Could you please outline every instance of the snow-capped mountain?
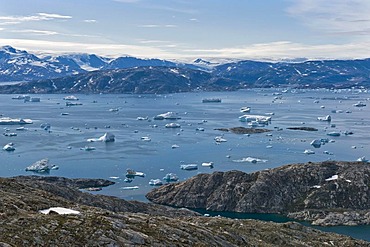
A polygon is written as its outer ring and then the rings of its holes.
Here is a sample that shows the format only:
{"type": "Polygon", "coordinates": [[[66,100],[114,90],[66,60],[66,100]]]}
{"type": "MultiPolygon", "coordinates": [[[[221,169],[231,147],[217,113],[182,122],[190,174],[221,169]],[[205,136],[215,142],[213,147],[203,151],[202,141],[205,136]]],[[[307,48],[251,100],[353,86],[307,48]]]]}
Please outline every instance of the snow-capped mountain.
{"type": "Polygon", "coordinates": [[[50,78],[61,77],[65,76],[79,73],[84,72],[79,66],[70,61],[67,63],[63,63],[66,61],[59,61],[59,59],[46,59],[40,58],[36,56],[25,51],[16,49],[10,46],[5,46],[0,49],[0,81],[26,81],[38,79],[45,79],[50,78]]]}

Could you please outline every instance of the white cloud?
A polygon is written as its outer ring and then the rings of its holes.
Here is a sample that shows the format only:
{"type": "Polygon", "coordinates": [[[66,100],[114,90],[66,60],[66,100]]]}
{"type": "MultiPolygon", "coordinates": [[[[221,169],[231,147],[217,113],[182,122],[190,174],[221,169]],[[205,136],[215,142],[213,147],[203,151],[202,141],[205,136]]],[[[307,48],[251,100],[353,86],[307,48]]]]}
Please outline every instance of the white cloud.
{"type": "Polygon", "coordinates": [[[67,16],[58,14],[42,13],[38,13],[38,15],[46,18],[53,19],[69,19],[73,18],[71,16],[67,16]]]}
{"type": "Polygon", "coordinates": [[[145,28],[175,28],[178,26],[176,25],[168,24],[164,25],[150,24],[146,24],[142,25],[138,25],[138,27],[145,28]]]}
{"type": "Polygon", "coordinates": [[[44,35],[56,35],[60,33],[54,31],[40,30],[26,29],[24,30],[13,30],[10,32],[17,33],[25,33],[29,34],[44,35]]]}
{"type": "Polygon", "coordinates": [[[70,19],[73,17],[69,16],[66,16],[57,14],[39,13],[37,15],[23,16],[0,16],[0,25],[7,25],[18,24],[23,22],[36,21],[46,21],[58,19],[70,19]]]}
{"type": "Polygon", "coordinates": [[[91,19],[87,20],[85,20],[82,22],[89,23],[97,23],[97,20],[91,19]]]}
{"type": "Polygon", "coordinates": [[[306,25],[314,30],[316,30],[331,34],[343,34],[347,33],[351,35],[357,34],[360,35],[370,35],[370,0],[348,0],[344,1],[332,0],[291,0],[291,6],[286,10],[290,15],[300,20],[306,25]]]}

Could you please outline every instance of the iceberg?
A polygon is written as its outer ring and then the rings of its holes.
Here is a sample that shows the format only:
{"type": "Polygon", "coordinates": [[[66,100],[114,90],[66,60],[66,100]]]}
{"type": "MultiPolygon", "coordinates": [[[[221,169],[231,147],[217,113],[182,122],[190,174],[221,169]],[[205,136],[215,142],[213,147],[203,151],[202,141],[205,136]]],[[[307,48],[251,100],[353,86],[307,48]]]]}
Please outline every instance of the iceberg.
{"type": "Polygon", "coordinates": [[[96,149],[95,147],[90,146],[86,146],[82,148],[79,149],[81,150],[88,151],[92,151],[96,149]]]}
{"type": "Polygon", "coordinates": [[[251,157],[245,157],[247,158],[243,158],[238,160],[233,160],[233,162],[241,163],[244,162],[256,163],[259,162],[267,162],[267,160],[257,158],[251,157]]]}
{"type": "Polygon", "coordinates": [[[104,135],[98,138],[93,138],[87,139],[87,142],[114,142],[115,140],[115,135],[111,133],[107,132],[104,135]]]}
{"type": "Polygon", "coordinates": [[[126,177],[129,178],[133,178],[137,176],[141,177],[145,177],[145,174],[142,172],[138,172],[131,169],[127,169],[126,172],[126,177]]]}
{"type": "Polygon", "coordinates": [[[128,186],[126,187],[121,187],[122,190],[136,190],[140,188],[137,186],[128,186]]]}
{"type": "Polygon", "coordinates": [[[51,164],[49,163],[49,159],[45,158],[45,159],[40,160],[27,167],[25,170],[39,173],[46,173],[50,171],[51,170],[55,170],[59,169],[59,167],[53,164],[51,164]]]}
{"type": "Polygon", "coordinates": [[[216,143],[226,142],[228,141],[221,136],[217,136],[213,139],[217,142],[216,143]]]}
{"type": "Polygon", "coordinates": [[[33,123],[31,119],[14,118],[13,120],[13,118],[5,117],[1,117],[0,120],[0,125],[8,125],[25,124],[31,124],[33,123]]]}
{"type": "Polygon", "coordinates": [[[201,165],[204,167],[208,167],[213,168],[214,164],[213,162],[203,162],[201,165]]]}
{"type": "Polygon", "coordinates": [[[353,106],[358,107],[362,107],[366,106],[366,104],[360,101],[354,104],[353,105],[353,106]]]}
{"type": "Polygon", "coordinates": [[[359,158],[355,161],[364,162],[369,162],[369,160],[364,157],[366,156],[363,156],[359,158]]]}
{"type": "Polygon", "coordinates": [[[182,165],[179,167],[183,170],[196,170],[198,169],[198,165],[196,164],[184,164],[186,165],[182,165]]]}
{"type": "Polygon", "coordinates": [[[13,143],[9,143],[5,145],[4,144],[3,150],[6,151],[14,151],[15,149],[14,144],[13,143]]]}
{"type": "Polygon", "coordinates": [[[241,109],[240,107],[240,112],[247,113],[249,113],[251,109],[250,107],[242,107],[241,109]]]}
{"type": "Polygon", "coordinates": [[[151,140],[151,138],[146,136],[144,136],[142,137],[141,138],[142,141],[150,142],[151,140]]]}
{"type": "Polygon", "coordinates": [[[339,132],[330,132],[326,134],[329,136],[333,136],[337,137],[341,135],[339,132]]]}
{"type": "Polygon", "coordinates": [[[324,117],[318,117],[317,119],[320,121],[325,121],[330,122],[331,121],[331,117],[332,116],[328,115],[324,117]]]}
{"type": "Polygon", "coordinates": [[[176,123],[168,123],[170,124],[166,124],[165,127],[166,128],[179,128],[182,126],[180,124],[176,123]]]}
{"type": "Polygon", "coordinates": [[[303,153],[306,154],[310,155],[311,154],[315,154],[315,152],[309,149],[306,149],[306,151],[305,149],[303,153]]]}
{"type": "Polygon", "coordinates": [[[68,96],[66,96],[62,99],[64,100],[75,101],[79,100],[76,96],[72,95],[68,96]]]}
{"type": "Polygon", "coordinates": [[[178,181],[178,176],[175,174],[173,173],[169,173],[164,176],[166,177],[163,177],[163,180],[167,182],[174,182],[178,181]]]}
{"type": "Polygon", "coordinates": [[[320,139],[316,139],[314,140],[309,144],[311,145],[315,148],[320,148],[322,144],[322,141],[320,139]]]}
{"type": "Polygon", "coordinates": [[[159,186],[163,185],[163,182],[159,179],[152,179],[149,181],[149,185],[154,186],[159,186]]]}
{"type": "Polygon", "coordinates": [[[165,113],[159,114],[154,117],[154,120],[161,120],[165,119],[170,120],[174,120],[181,119],[181,117],[178,117],[176,113],[174,112],[167,112],[165,113]]]}
{"type": "Polygon", "coordinates": [[[264,124],[266,125],[270,122],[272,118],[271,116],[255,115],[243,115],[239,117],[239,121],[244,122],[250,122],[254,121],[260,124],[264,124]]]}

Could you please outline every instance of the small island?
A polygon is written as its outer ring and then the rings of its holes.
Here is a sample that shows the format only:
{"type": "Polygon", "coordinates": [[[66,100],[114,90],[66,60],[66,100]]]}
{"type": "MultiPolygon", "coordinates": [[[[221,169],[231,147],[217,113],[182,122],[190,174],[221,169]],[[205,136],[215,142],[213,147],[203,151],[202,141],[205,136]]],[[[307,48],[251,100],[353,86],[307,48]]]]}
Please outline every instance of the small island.
{"type": "Polygon", "coordinates": [[[237,134],[249,134],[262,133],[269,132],[272,130],[266,129],[253,128],[239,127],[234,127],[230,128],[218,128],[214,130],[217,130],[227,132],[231,132],[237,134]]]}

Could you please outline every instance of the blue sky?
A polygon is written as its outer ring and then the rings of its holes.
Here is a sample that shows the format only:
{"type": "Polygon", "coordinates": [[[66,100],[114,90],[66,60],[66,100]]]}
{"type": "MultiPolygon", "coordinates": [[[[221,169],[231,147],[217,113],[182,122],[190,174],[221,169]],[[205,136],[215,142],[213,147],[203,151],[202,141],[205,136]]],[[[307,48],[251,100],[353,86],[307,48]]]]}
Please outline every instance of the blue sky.
{"type": "Polygon", "coordinates": [[[205,58],[270,59],[286,59],[306,57],[311,59],[358,58],[370,57],[370,0],[364,0],[199,0],[84,0],[2,0],[0,8],[0,45],[10,45],[16,48],[42,53],[85,52],[114,57],[125,55],[156,58],[190,60],[200,57],[205,58]]]}

